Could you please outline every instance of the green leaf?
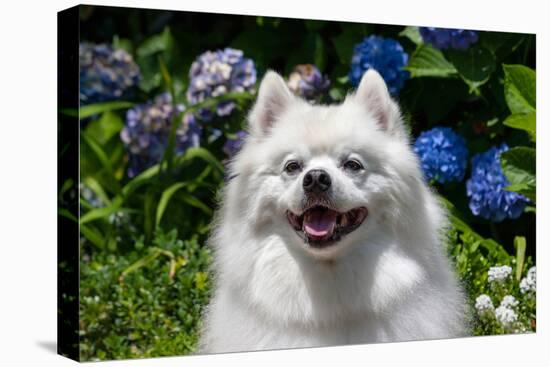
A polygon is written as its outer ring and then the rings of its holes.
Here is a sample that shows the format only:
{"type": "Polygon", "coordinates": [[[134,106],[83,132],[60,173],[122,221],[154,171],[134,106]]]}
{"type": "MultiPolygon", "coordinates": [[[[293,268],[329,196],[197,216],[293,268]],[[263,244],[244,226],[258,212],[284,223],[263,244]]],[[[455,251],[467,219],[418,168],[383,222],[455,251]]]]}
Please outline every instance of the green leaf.
{"type": "Polygon", "coordinates": [[[526,245],[526,241],[525,237],[521,236],[516,236],[514,239],[514,245],[516,249],[516,280],[519,281],[521,280],[524,263],[525,259],[526,245]]]}
{"type": "Polygon", "coordinates": [[[516,33],[496,32],[489,32],[479,32],[479,43],[493,53],[498,60],[512,52],[520,45],[524,38],[524,35],[516,33]]]}
{"type": "Polygon", "coordinates": [[[115,175],[109,158],[101,146],[90,136],[85,132],[80,134],[83,140],[91,149],[101,164],[108,175],[109,184],[112,185],[112,188],[119,192],[120,186],[117,180],[115,175]]]}
{"type": "Polygon", "coordinates": [[[94,193],[103,203],[107,205],[111,205],[111,202],[108,196],[105,191],[101,185],[94,177],[90,176],[88,176],[83,180],[85,185],[91,189],[94,193]]]}
{"type": "Polygon", "coordinates": [[[536,201],[536,152],[534,148],[526,147],[515,147],[501,154],[501,165],[504,173],[510,183],[508,190],[517,192],[527,197],[534,202],[536,201]]]}
{"type": "Polygon", "coordinates": [[[85,130],[87,135],[93,137],[99,144],[104,145],[114,136],[118,134],[122,129],[124,127],[124,123],[121,117],[117,114],[111,111],[107,111],[102,114],[100,118],[89,123],[85,130]]]}
{"type": "Polygon", "coordinates": [[[155,88],[160,86],[162,81],[162,76],[159,70],[158,58],[161,54],[167,64],[172,65],[172,61],[175,47],[175,41],[168,27],[166,27],[162,33],[154,35],[144,41],[136,51],[137,56],[136,61],[140,68],[141,73],[140,88],[146,92],[150,92],[155,88]]]}
{"type": "Polygon", "coordinates": [[[126,109],[134,106],[134,103],[125,101],[110,101],[112,102],[107,102],[92,104],[80,107],[80,111],[76,109],[61,109],[60,112],[66,115],[83,119],[106,112],[121,109],[126,109]]]}
{"type": "Polygon", "coordinates": [[[472,236],[474,240],[479,241],[479,245],[495,255],[500,261],[505,261],[509,256],[507,252],[502,245],[492,239],[485,238],[473,230],[465,221],[460,213],[456,208],[453,203],[448,200],[443,196],[439,196],[439,201],[446,207],[450,214],[449,217],[450,223],[457,229],[465,234],[472,236]]]}
{"type": "Polygon", "coordinates": [[[516,113],[511,115],[504,120],[503,124],[507,126],[512,128],[526,131],[529,135],[532,140],[536,142],[536,112],[533,111],[528,113],[516,113]]]}
{"type": "Polygon", "coordinates": [[[93,228],[81,224],[80,227],[80,231],[89,241],[100,249],[103,249],[105,246],[103,237],[100,232],[93,228]]]}
{"type": "Polygon", "coordinates": [[[152,36],[147,39],[141,43],[136,52],[137,56],[140,58],[150,56],[155,54],[159,52],[170,50],[173,46],[174,40],[168,27],[166,27],[162,33],[152,36]]]}
{"type": "Polygon", "coordinates": [[[194,147],[188,149],[183,156],[177,158],[178,163],[185,161],[191,160],[195,158],[199,158],[211,165],[219,174],[223,173],[224,169],[222,164],[211,152],[204,148],[200,147],[194,147]]]}
{"type": "Polygon", "coordinates": [[[354,24],[346,24],[342,26],[342,32],[337,36],[331,38],[331,40],[338,56],[341,64],[348,65],[350,64],[353,51],[356,44],[360,42],[366,35],[361,26],[354,24]]]}
{"type": "Polygon", "coordinates": [[[406,26],[404,30],[399,33],[399,36],[402,36],[407,38],[417,45],[420,45],[424,43],[421,35],[419,31],[419,27],[415,26],[406,26]]]}
{"type": "Polygon", "coordinates": [[[200,290],[204,290],[206,287],[206,282],[208,278],[208,274],[205,272],[197,272],[195,275],[195,280],[196,288],[200,290]]]}
{"type": "Polygon", "coordinates": [[[208,206],[198,199],[192,195],[184,192],[180,194],[182,200],[186,202],[188,204],[197,208],[201,210],[206,214],[210,216],[211,214],[212,216],[212,209],[208,207],[208,206]]]}
{"type": "Polygon", "coordinates": [[[117,35],[114,35],[113,38],[112,45],[113,43],[113,48],[118,49],[122,49],[126,51],[130,54],[134,53],[133,52],[133,45],[131,40],[125,38],[121,38],[117,35]]]}
{"type": "Polygon", "coordinates": [[[470,88],[470,92],[474,92],[479,93],[479,87],[488,81],[495,68],[495,57],[489,50],[483,47],[478,46],[476,47],[471,47],[464,51],[451,50],[446,52],[450,62],[453,64],[463,80],[467,83],[470,88]]]}
{"type": "Polygon", "coordinates": [[[58,215],[66,218],[78,223],[78,220],[68,209],[64,208],[58,208],[58,215]]]}
{"type": "Polygon", "coordinates": [[[110,206],[106,207],[98,208],[93,209],[81,216],[80,224],[84,224],[101,219],[107,219],[110,215],[118,212],[131,213],[139,213],[139,211],[134,209],[126,208],[120,208],[120,202],[117,201],[110,206]]]}
{"type": "Polygon", "coordinates": [[[318,33],[315,37],[314,61],[315,65],[322,71],[325,69],[326,53],[325,47],[323,39],[318,33]]]}
{"type": "Polygon", "coordinates": [[[424,44],[417,47],[417,48],[412,55],[405,69],[410,72],[412,78],[419,77],[451,77],[456,76],[457,72],[456,68],[449,62],[445,58],[441,52],[430,45],[424,44]]]}
{"type": "Polygon", "coordinates": [[[180,189],[186,186],[188,183],[177,183],[172,185],[168,188],[162,193],[161,198],[157,207],[156,216],[156,226],[159,226],[161,220],[165,210],[172,196],[180,189]]]}
{"type": "Polygon", "coordinates": [[[154,228],[155,203],[155,197],[154,192],[149,188],[145,194],[143,211],[144,219],[144,232],[147,243],[151,239],[154,228]]]}
{"type": "Polygon", "coordinates": [[[504,85],[505,99],[510,110],[513,114],[520,113],[529,113],[536,110],[536,74],[534,70],[522,65],[503,65],[503,68],[505,76],[504,85]]]}

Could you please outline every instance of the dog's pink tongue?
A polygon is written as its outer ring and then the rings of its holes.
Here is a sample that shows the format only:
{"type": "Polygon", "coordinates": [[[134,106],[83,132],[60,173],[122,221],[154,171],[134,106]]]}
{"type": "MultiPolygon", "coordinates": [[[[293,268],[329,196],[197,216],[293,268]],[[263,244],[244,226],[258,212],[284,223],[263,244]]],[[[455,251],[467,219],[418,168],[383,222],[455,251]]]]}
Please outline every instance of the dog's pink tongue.
{"type": "Polygon", "coordinates": [[[308,211],[304,217],[304,221],[303,223],[305,232],[309,235],[315,237],[329,237],[332,233],[336,224],[337,214],[335,211],[329,210],[317,210],[313,209],[313,210],[308,211]]]}

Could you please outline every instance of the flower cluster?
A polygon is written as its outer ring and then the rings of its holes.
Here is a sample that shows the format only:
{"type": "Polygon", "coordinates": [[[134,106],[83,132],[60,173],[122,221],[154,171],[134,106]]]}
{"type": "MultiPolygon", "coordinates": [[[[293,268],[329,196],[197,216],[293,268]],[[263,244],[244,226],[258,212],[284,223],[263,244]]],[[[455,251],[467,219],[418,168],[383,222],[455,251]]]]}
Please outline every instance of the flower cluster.
{"type": "Polygon", "coordinates": [[[510,276],[512,273],[512,269],[509,265],[504,265],[502,266],[491,267],[488,271],[488,279],[489,283],[502,283],[506,281],[510,276]]]}
{"type": "Polygon", "coordinates": [[[461,181],[465,173],[467,164],[468,152],[464,138],[454,132],[451,128],[445,127],[436,127],[430,130],[422,132],[414,144],[414,150],[419,156],[424,174],[428,180],[433,179],[441,183],[456,181],[461,181]]]}
{"type": "Polygon", "coordinates": [[[516,312],[512,309],[502,305],[495,309],[495,317],[498,323],[507,331],[513,331],[514,327],[515,327],[518,320],[518,316],[516,312]]]}
{"type": "MultiPolygon", "coordinates": [[[[521,295],[525,294],[520,284],[520,293],[509,294],[517,290],[515,282],[515,278],[511,277],[513,269],[509,266],[496,266],[489,269],[487,273],[488,277],[488,282],[490,286],[489,293],[478,296],[475,302],[475,308],[481,324],[485,330],[493,328],[494,332],[499,333],[520,333],[529,331],[534,329],[534,324],[535,301],[533,297],[526,297],[521,295]],[[499,306],[495,308],[493,301],[501,300],[499,306]]],[[[533,266],[527,273],[525,279],[534,279],[536,270],[533,266]]],[[[536,292],[533,288],[532,293],[536,292]]]]}
{"type": "Polygon", "coordinates": [[[448,49],[465,50],[478,41],[478,34],[476,31],[460,29],[452,29],[428,27],[420,27],[420,33],[424,42],[429,44],[438,49],[448,49]]]}
{"type": "Polygon", "coordinates": [[[318,68],[314,65],[310,64],[295,65],[295,67],[288,79],[287,84],[290,90],[297,95],[309,100],[315,99],[322,95],[330,87],[330,81],[327,77],[322,75],[318,68]]]}
{"type": "MultiPolygon", "coordinates": [[[[128,176],[132,178],[145,169],[159,162],[167,147],[173,117],[185,111],[182,105],[173,106],[170,94],[164,93],[143,105],[139,105],[127,111],[126,122],[125,126],[121,132],[120,136],[129,153],[129,161],[128,176]]],[[[175,154],[182,154],[187,148],[199,145],[202,130],[191,113],[185,113],[176,131],[175,154]]]]}
{"type": "Polygon", "coordinates": [[[122,49],[114,49],[110,46],[105,44],[96,45],[84,42],[79,45],[80,83],[80,99],[81,103],[87,104],[112,100],[123,97],[127,91],[138,84],[140,79],[140,69],[134,61],[131,55],[122,49]]]}
{"type": "MultiPolygon", "coordinates": [[[[192,105],[197,104],[211,97],[217,97],[230,92],[245,92],[252,91],[256,82],[256,71],[254,63],[251,59],[245,58],[242,51],[230,48],[225,48],[224,50],[208,51],[202,54],[192,63],[189,74],[190,83],[186,95],[188,102],[192,105]]],[[[236,105],[233,101],[225,101],[219,103],[216,107],[216,114],[219,116],[227,116],[233,111],[236,105]]],[[[207,109],[201,109],[198,115],[202,120],[206,121],[210,120],[213,116],[212,112],[207,109]]]]}
{"type": "Polygon", "coordinates": [[[508,295],[504,296],[502,300],[501,299],[500,307],[504,307],[512,309],[518,306],[520,304],[519,303],[515,297],[511,295],[508,295]]]}
{"type": "Polygon", "coordinates": [[[475,308],[477,312],[480,317],[484,318],[492,316],[494,311],[494,307],[491,299],[488,295],[484,294],[483,294],[479,296],[478,296],[475,301],[475,308]]]}
{"type": "Polygon", "coordinates": [[[520,292],[523,294],[536,292],[536,267],[534,266],[528,270],[528,272],[527,276],[520,280],[520,292]]]}
{"type": "Polygon", "coordinates": [[[509,183],[501,168],[500,161],[500,154],[508,149],[507,144],[503,144],[499,147],[493,147],[487,151],[473,157],[472,162],[472,172],[471,177],[467,182],[467,195],[469,198],[469,207],[473,214],[494,222],[499,222],[507,218],[515,219],[521,215],[527,203],[527,199],[520,194],[505,190],[509,183]]]}
{"type": "Polygon", "coordinates": [[[363,74],[371,68],[377,70],[381,75],[385,81],[391,94],[397,94],[402,88],[409,75],[407,71],[403,70],[408,61],[408,57],[400,43],[392,39],[386,39],[373,35],[366,38],[360,43],[355,45],[351,62],[351,69],[349,73],[349,79],[352,85],[357,86],[359,83],[363,74]]]}
{"type": "Polygon", "coordinates": [[[223,148],[224,153],[230,158],[232,157],[241,149],[244,142],[245,137],[248,135],[246,131],[239,131],[234,139],[228,139],[224,145],[223,148]]]}

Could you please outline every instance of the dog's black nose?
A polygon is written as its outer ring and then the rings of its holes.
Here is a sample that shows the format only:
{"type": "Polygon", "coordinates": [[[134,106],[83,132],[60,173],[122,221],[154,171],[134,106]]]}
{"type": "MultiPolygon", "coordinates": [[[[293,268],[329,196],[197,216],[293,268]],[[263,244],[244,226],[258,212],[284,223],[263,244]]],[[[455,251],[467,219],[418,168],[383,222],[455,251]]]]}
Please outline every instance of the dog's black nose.
{"type": "Polygon", "coordinates": [[[319,169],[315,169],[308,171],[305,175],[303,179],[303,185],[304,191],[311,193],[318,192],[322,192],[326,191],[330,188],[331,184],[331,179],[329,174],[325,170],[319,169]]]}

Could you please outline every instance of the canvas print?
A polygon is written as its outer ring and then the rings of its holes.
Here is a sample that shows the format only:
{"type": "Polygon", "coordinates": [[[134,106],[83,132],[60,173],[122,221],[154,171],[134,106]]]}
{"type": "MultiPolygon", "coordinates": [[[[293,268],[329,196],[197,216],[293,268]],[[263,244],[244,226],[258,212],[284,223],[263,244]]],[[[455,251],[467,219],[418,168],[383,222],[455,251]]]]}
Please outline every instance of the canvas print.
{"type": "Polygon", "coordinates": [[[536,35],[477,30],[436,28],[429,25],[392,25],[95,6],[80,6],[58,13],[59,140],[59,353],[84,361],[302,348],[536,332],[536,35]]]}

